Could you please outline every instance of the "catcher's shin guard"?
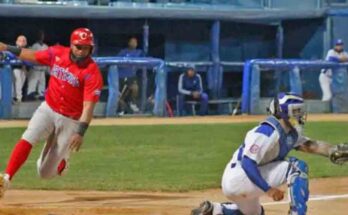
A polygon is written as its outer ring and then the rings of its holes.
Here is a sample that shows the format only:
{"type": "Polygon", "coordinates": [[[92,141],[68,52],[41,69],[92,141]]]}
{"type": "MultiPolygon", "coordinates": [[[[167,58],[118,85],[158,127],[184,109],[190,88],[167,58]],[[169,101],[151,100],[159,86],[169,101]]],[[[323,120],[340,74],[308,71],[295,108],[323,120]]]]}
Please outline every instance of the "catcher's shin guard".
{"type": "Polygon", "coordinates": [[[305,215],[307,210],[307,203],[309,195],[308,180],[308,167],[306,163],[293,157],[292,156],[289,160],[290,164],[288,173],[287,177],[287,181],[289,193],[290,205],[289,215],[305,215]]]}

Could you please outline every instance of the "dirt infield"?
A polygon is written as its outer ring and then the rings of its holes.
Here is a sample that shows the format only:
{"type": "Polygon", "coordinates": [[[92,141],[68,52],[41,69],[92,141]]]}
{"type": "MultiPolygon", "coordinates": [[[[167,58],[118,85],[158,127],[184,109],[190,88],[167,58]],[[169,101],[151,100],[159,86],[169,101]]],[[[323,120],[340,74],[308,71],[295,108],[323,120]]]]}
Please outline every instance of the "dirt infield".
{"type": "MultiPolygon", "coordinates": [[[[201,201],[207,199],[215,201],[226,201],[226,200],[219,189],[211,190],[180,193],[167,193],[163,192],[159,193],[147,192],[108,192],[86,191],[60,191],[16,190],[9,190],[4,199],[0,200],[0,215],[170,215],[185,215],[190,214],[191,208],[195,206],[201,201]]],[[[348,178],[328,178],[326,179],[315,179],[310,181],[311,199],[309,203],[309,215],[343,215],[348,213],[348,178]]],[[[219,117],[205,117],[165,118],[131,118],[97,119],[92,123],[95,125],[142,125],[167,124],[231,123],[244,122],[253,122],[261,120],[265,116],[223,116],[219,117]]],[[[267,215],[272,215],[287,214],[288,205],[287,202],[274,202],[267,198],[263,198],[262,201],[265,206],[267,215]]],[[[348,122],[348,115],[340,115],[329,114],[325,115],[312,115],[307,119],[310,121],[344,121],[348,122]]],[[[0,127],[22,127],[27,125],[27,121],[11,121],[0,121],[0,127]]]]}
{"type": "MultiPolygon", "coordinates": [[[[231,123],[254,122],[258,122],[266,117],[263,115],[240,115],[236,116],[217,116],[195,117],[184,117],[166,118],[152,117],[140,118],[136,117],[106,118],[97,118],[92,121],[92,125],[158,125],[169,124],[167,125],[176,124],[204,124],[231,123]]],[[[317,121],[333,121],[348,122],[348,114],[310,114],[307,120],[312,122],[317,121]]],[[[0,128],[21,127],[26,127],[28,123],[28,120],[0,120],[0,128]]]]}
{"type": "MultiPolygon", "coordinates": [[[[226,201],[219,189],[211,190],[182,193],[158,193],[136,192],[107,192],[85,191],[26,191],[12,190],[6,193],[5,198],[0,201],[0,214],[3,215],[189,215],[192,207],[196,206],[201,201],[207,199],[215,201],[226,201]]],[[[309,215],[342,215],[347,214],[348,206],[348,178],[333,178],[329,179],[319,179],[311,180],[310,184],[311,194],[311,199],[309,203],[309,215]]],[[[274,215],[287,214],[288,205],[287,202],[273,202],[268,198],[261,199],[266,209],[267,215],[274,215]]]]}

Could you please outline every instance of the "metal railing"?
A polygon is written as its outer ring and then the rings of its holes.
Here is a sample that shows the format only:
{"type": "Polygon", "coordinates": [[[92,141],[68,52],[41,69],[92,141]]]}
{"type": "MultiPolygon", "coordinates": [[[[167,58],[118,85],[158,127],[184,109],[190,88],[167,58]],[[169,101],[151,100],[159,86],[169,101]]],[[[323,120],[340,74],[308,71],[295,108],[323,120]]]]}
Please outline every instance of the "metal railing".
{"type": "MultiPolygon", "coordinates": [[[[302,2],[299,0],[292,1],[278,0],[242,0],[238,1],[220,0],[46,0],[0,0],[0,3],[9,4],[25,4],[48,5],[56,5],[65,6],[63,5],[76,6],[98,5],[107,6],[114,6],[128,4],[139,5],[144,4],[151,5],[178,6],[184,6],[207,5],[220,5],[229,6],[237,8],[250,8],[269,9],[280,8],[284,9],[289,8],[293,8],[302,2]]],[[[319,9],[328,6],[333,6],[348,5],[348,0],[309,0],[302,4],[306,6],[302,9],[319,9]]]]}

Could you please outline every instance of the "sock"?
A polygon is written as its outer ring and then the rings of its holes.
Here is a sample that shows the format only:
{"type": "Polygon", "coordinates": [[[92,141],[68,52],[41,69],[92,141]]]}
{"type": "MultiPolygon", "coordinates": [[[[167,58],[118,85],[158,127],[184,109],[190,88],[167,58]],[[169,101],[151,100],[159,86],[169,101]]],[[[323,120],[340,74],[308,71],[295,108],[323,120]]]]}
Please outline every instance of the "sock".
{"type": "Polygon", "coordinates": [[[32,145],[27,141],[23,139],[20,139],[17,143],[13,150],[8,163],[5,173],[9,175],[10,179],[12,179],[12,178],[23,164],[24,164],[28,157],[31,151],[32,147],[32,145]]]}
{"type": "Polygon", "coordinates": [[[58,175],[62,176],[63,174],[64,169],[65,171],[66,165],[66,161],[63,159],[58,166],[57,171],[58,171],[58,175]]]}

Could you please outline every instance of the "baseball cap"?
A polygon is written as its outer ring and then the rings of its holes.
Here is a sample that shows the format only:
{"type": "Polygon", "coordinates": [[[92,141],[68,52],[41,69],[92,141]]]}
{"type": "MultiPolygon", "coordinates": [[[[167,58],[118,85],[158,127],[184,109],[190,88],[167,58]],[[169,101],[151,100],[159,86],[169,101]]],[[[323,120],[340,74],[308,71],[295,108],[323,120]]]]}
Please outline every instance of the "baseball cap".
{"type": "Polygon", "coordinates": [[[335,43],[335,45],[343,45],[344,43],[342,39],[337,39],[335,43]]]}

